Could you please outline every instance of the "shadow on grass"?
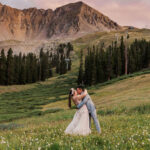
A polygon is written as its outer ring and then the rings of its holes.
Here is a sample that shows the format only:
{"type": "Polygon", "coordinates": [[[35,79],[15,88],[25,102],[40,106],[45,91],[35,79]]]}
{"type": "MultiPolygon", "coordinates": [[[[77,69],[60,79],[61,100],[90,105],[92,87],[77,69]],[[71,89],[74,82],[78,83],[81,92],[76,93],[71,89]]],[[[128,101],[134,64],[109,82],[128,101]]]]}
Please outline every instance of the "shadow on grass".
{"type": "Polygon", "coordinates": [[[150,104],[146,105],[141,105],[128,109],[127,108],[122,106],[123,107],[116,107],[113,109],[98,110],[98,114],[102,116],[113,115],[118,115],[125,114],[129,115],[134,114],[150,114],[150,104]]]}
{"type": "Polygon", "coordinates": [[[87,88],[89,89],[93,89],[93,90],[98,88],[112,84],[122,80],[127,79],[129,78],[138,76],[146,74],[150,74],[150,69],[147,69],[145,70],[131,74],[121,76],[117,78],[115,78],[111,80],[107,81],[103,83],[100,83],[90,87],[87,88]]]}
{"type": "Polygon", "coordinates": [[[11,130],[19,128],[23,128],[24,126],[24,125],[12,123],[8,124],[1,124],[0,126],[0,130],[11,130]]]}
{"type": "Polygon", "coordinates": [[[64,75],[60,76],[51,84],[35,84],[35,88],[30,89],[23,91],[20,92],[6,93],[0,95],[0,122],[5,121],[10,121],[14,119],[37,115],[41,115],[44,113],[39,110],[42,108],[41,105],[44,105],[58,101],[63,101],[67,99],[68,97],[68,92],[71,87],[75,87],[76,85],[76,78],[75,76],[70,74],[71,75],[64,75]]]}

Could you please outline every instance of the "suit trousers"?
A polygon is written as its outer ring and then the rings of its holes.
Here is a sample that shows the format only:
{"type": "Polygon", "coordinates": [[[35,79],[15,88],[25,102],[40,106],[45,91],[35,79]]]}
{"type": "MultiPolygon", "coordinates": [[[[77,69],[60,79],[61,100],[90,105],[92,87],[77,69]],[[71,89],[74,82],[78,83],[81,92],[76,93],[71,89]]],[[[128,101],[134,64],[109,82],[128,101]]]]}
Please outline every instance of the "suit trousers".
{"type": "Polygon", "coordinates": [[[98,132],[101,133],[101,130],[99,122],[97,117],[96,110],[95,108],[95,110],[89,113],[89,125],[91,129],[91,117],[93,120],[95,125],[98,132]]]}

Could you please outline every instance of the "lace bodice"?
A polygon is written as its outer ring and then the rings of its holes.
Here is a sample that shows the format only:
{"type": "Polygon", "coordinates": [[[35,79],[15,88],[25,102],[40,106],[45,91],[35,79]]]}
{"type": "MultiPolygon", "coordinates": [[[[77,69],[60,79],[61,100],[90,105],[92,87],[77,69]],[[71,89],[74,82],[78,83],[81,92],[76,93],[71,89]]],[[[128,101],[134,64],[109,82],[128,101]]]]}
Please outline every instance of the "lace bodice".
{"type": "Polygon", "coordinates": [[[81,102],[81,98],[80,100],[78,96],[73,96],[73,98],[72,98],[75,105],[77,105],[81,102]]]}

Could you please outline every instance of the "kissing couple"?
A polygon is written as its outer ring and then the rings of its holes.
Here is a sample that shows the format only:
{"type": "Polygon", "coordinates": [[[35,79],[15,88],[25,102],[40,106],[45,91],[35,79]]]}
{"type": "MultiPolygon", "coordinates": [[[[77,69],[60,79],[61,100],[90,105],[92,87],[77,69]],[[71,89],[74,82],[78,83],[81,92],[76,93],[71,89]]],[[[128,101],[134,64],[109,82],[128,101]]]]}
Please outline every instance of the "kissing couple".
{"type": "Polygon", "coordinates": [[[73,101],[77,108],[78,109],[75,114],[72,121],[71,122],[68,126],[65,131],[66,134],[77,135],[89,135],[91,132],[91,117],[93,120],[95,125],[98,132],[99,133],[101,133],[101,130],[99,122],[97,117],[95,105],[94,104],[86,89],[84,89],[84,86],[78,86],[76,90],[73,88],[72,87],[69,93],[69,106],[71,109],[71,100],[73,101]]]}

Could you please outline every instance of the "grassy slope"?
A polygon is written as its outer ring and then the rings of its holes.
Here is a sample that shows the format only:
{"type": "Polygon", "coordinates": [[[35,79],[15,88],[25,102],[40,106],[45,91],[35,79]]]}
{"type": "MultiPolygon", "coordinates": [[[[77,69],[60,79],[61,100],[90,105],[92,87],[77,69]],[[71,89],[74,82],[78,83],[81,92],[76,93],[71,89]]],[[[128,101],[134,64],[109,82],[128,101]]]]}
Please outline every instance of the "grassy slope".
{"type": "MultiPolygon", "coordinates": [[[[118,40],[123,36],[125,37],[127,29],[122,31],[105,32],[99,32],[87,35],[77,39],[76,40],[72,42],[75,47],[77,50],[78,52],[81,48],[85,49],[89,46],[95,45],[95,44],[97,45],[104,42],[106,47],[111,44],[112,44],[112,42],[116,40],[116,35],[118,36],[118,40]]],[[[135,29],[131,30],[128,30],[128,34],[130,35],[130,38],[128,40],[128,44],[129,44],[135,40],[136,39],[141,39],[143,38],[147,40],[150,40],[150,30],[148,29],[135,29]]]]}
{"type": "MultiPolygon", "coordinates": [[[[67,149],[89,149],[108,149],[112,150],[121,149],[121,150],[128,149],[149,149],[150,145],[150,130],[149,126],[150,122],[150,71],[136,73],[131,77],[125,76],[103,84],[101,84],[88,88],[88,90],[97,108],[98,116],[102,129],[102,135],[97,135],[94,125],[92,127],[92,135],[84,137],[65,136],[64,131],[71,120],[76,110],[74,109],[69,110],[67,106],[68,89],[76,85],[75,80],[76,82],[78,60],[73,62],[73,71],[59,77],[55,77],[43,83],[44,82],[22,86],[12,86],[4,87],[0,86],[0,150],[24,149],[67,149]],[[23,118],[11,121],[12,119],[19,118],[23,118]],[[9,122],[4,121],[6,120],[10,120],[9,122]]],[[[83,41],[75,41],[74,44],[77,52],[80,48],[92,43],[91,41],[93,38],[93,42],[99,42],[97,39],[106,37],[109,43],[111,40],[103,33],[97,33],[96,38],[94,33],[93,37],[87,36],[87,42],[83,41]]],[[[146,31],[142,30],[142,34],[150,38],[146,31]]],[[[114,37],[114,33],[109,33],[110,37],[114,37]]],[[[136,32],[135,37],[141,33],[136,32]]]]}
{"type": "MultiPolygon", "coordinates": [[[[44,83],[28,85],[26,88],[31,88],[24,91],[19,91],[16,93],[4,93],[0,95],[1,101],[3,98],[3,102],[7,99],[6,103],[1,103],[3,109],[8,118],[12,116],[7,112],[12,111],[20,111],[15,108],[15,104],[11,109],[12,102],[22,106],[27,106],[33,104],[36,106],[40,106],[39,110],[44,111],[48,109],[51,110],[55,108],[60,111],[54,113],[50,113],[43,115],[34,116],[31,112],[31,117],[3,123],[0,124],[0,149],[34,149],[70,149],[71,147],[75,149],[123,149],[149,149],[150,131],[149,125],[150,123],[150,117],[149,113],[150,105],[150,74],[144,74],[139,76],[133,75],[134,77],[118,81],[114,81],[114,83],[109,85],[101,85],[94,86],[88,89],[99,113],[98,117],[100,121],[102,129],[102,135],[97,135],[94,125],[92,127],[93,134],[87,137],[83,137],[65,136],[64,131],[71,120],[76,110],[75,109],[69,110],[67,106],[67,95],[69,87],[75,86],[76,75],[75,71],[62,76],[51,79],[44,83]],[[147,113],[144,106],[144,112],[138,111],[137,106],[143,109],[143,104],[147,104],[149,107],[147,113]],[[129,114],[125,111],[131,110],[129,114]],[[45,104],[47,105],[40,105],[45,104]]],[[[23,114],[27,114],[25,110],[33,112],[26,107],[23,114]]],[[[21,112],[17,113],[21,116],[21,112]]]]}

